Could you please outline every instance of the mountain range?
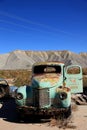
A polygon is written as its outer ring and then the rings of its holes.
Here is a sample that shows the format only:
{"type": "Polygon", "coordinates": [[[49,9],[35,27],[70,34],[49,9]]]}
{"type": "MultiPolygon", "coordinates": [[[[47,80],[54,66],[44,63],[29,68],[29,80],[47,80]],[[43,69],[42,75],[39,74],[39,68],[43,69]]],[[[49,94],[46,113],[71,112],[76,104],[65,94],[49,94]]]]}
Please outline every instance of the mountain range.
{"type": "Polygon", "coordinates": [[[64,62],[66,66],[69,65],[73,64],[80,65],[84,68],[86,68],[87,66],[87,53],[85,53],[83,52],[78,54],[70,51],[65,50],[59,51],[28,51],[20,50],[16,50],[5,54],[0,54],[0,70],[8,70],[23,69],[31,69],[32,65],[36,62],[47,61],[59,61],[64,62]]]}

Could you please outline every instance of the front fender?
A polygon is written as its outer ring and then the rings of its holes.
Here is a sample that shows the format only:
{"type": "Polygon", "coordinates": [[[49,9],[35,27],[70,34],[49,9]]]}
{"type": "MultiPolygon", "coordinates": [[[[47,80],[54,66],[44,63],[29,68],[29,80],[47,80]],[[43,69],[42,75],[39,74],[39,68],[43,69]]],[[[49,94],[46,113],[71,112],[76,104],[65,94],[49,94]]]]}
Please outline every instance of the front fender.
{"type": "Polygon", "coordinates": [[[16,100],[16,104],[20,106],[26,106],[31,104],[32,102],[32,96],[33,96],[32,92],[32,88],[29,86],[23,86],[19,87],[16,91],[15,100],[16,100]],[[22,95],[22,98],[20,99],[18,99],[17,95],[20,94],[22,95]]]}
{"type": "Polygon", "coordinates": [[[71,90],[70,89],[66,87],[61,87],[63,88],[57,88],[57,89],[54,101],[55,106],[59,108],[68,108],[71,104],[71,90]]]}

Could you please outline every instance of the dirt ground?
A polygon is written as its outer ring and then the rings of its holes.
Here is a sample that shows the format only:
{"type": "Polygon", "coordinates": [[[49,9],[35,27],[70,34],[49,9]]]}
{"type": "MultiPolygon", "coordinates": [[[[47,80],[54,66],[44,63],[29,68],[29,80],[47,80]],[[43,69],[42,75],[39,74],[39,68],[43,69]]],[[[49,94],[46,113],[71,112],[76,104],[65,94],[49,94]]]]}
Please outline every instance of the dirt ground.
{"type": "Polygon", "coordinates": [[[37,130],[35,129],[40,130],[62,130],[66,129],[67,130],[87,130],[87,105],[80,105],[75,108],[72,108],[73,111],[71,117],[68,119],[64,121],[58,120],[53,120],[52,118],[51,122],[38,122],[30,121],[17,123],[15,119],[18,118],[15,116],[17,116],[15,112],[15,107],[14,100],[10,99],[5,101],[4,100],[3,106],[1,103],[0,106],[0,130],[37,130]]]}

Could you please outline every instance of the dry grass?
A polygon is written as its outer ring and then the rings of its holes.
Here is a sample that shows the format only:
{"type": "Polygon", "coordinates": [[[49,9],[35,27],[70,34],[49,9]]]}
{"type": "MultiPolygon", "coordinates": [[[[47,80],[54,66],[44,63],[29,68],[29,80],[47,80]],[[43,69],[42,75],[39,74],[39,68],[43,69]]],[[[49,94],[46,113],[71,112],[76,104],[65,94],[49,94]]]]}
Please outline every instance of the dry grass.
{"type": "Polygon", "coordinates": [[[11,79],[15,80],[14,81],[14,86],[20,86],[25,85],[29,85],[31,80],[31,71],[25,70],[1,70],[0,73],[0,78],[11,79]]]}
{"type": "Polygon", "coordinates": [[[49,123],[49,126],[53,127],[56,126],[59,128],[66,129],[76,129],[76,127],[73,123],[73,112],[74,112],[78,111],[78,107],[74,102],[71,107],[72,114],[67,118],[65,118],[62,116],[58,116],[57,119],[53,118],[51,120],[49,123]]]}
{"type": "Polygon", "coordinates": [[[69,129],[67,128],[71,129],[75,129],[76,127],[74,124],[73,126],[72,117],[71,115],[69,118],[65,119],[62,117],[58,117],[58,119],[51,119],[51,120],[49,124],[49,126],[53,127],[56,126],[59,128],[65,129],[69,129]]]}
{"type": "Polygon", "coordinates": [[[83,68],[82,71],[83,71],[83,75],[87,75],[87,68],[83,68]]]}

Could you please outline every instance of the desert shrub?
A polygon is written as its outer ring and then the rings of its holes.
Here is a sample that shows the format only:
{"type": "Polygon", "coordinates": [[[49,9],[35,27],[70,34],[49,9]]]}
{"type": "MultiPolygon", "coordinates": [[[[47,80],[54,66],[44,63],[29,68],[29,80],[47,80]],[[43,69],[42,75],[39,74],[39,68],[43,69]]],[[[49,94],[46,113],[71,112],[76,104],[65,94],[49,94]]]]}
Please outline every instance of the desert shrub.
{"type": "Polygon", "coordinates": [[[31,76],[31,71],[27,70],[1,70],[0,73],[0,78],[10,79],[8,78],[14,79],[14,86],[15,86],[29,85],[30,84],[31,76]]]}
{"type": "Polygon", "coordinates": [[[87,77],[85,76],[83,76],[83,86],[86,87],[87,87],[87,77]]]}
{"type": "Polygon", "coordinates": [[[82,71],[83,71],[83,75],[87,75],[87,68],[83,68],[82,71]]]}
{"type": "Polygon", "coordinates": [[[61,117],[59,117],[56,119],[51,119],[50,123],[49,121],[49,126],[53,126],[51,127],[56,126],[60,128],[58,129],[76,129],[76,127],[73,123],[72,120],[72,116],[68,117],[70,118],[65,119],[61,117]]]}

